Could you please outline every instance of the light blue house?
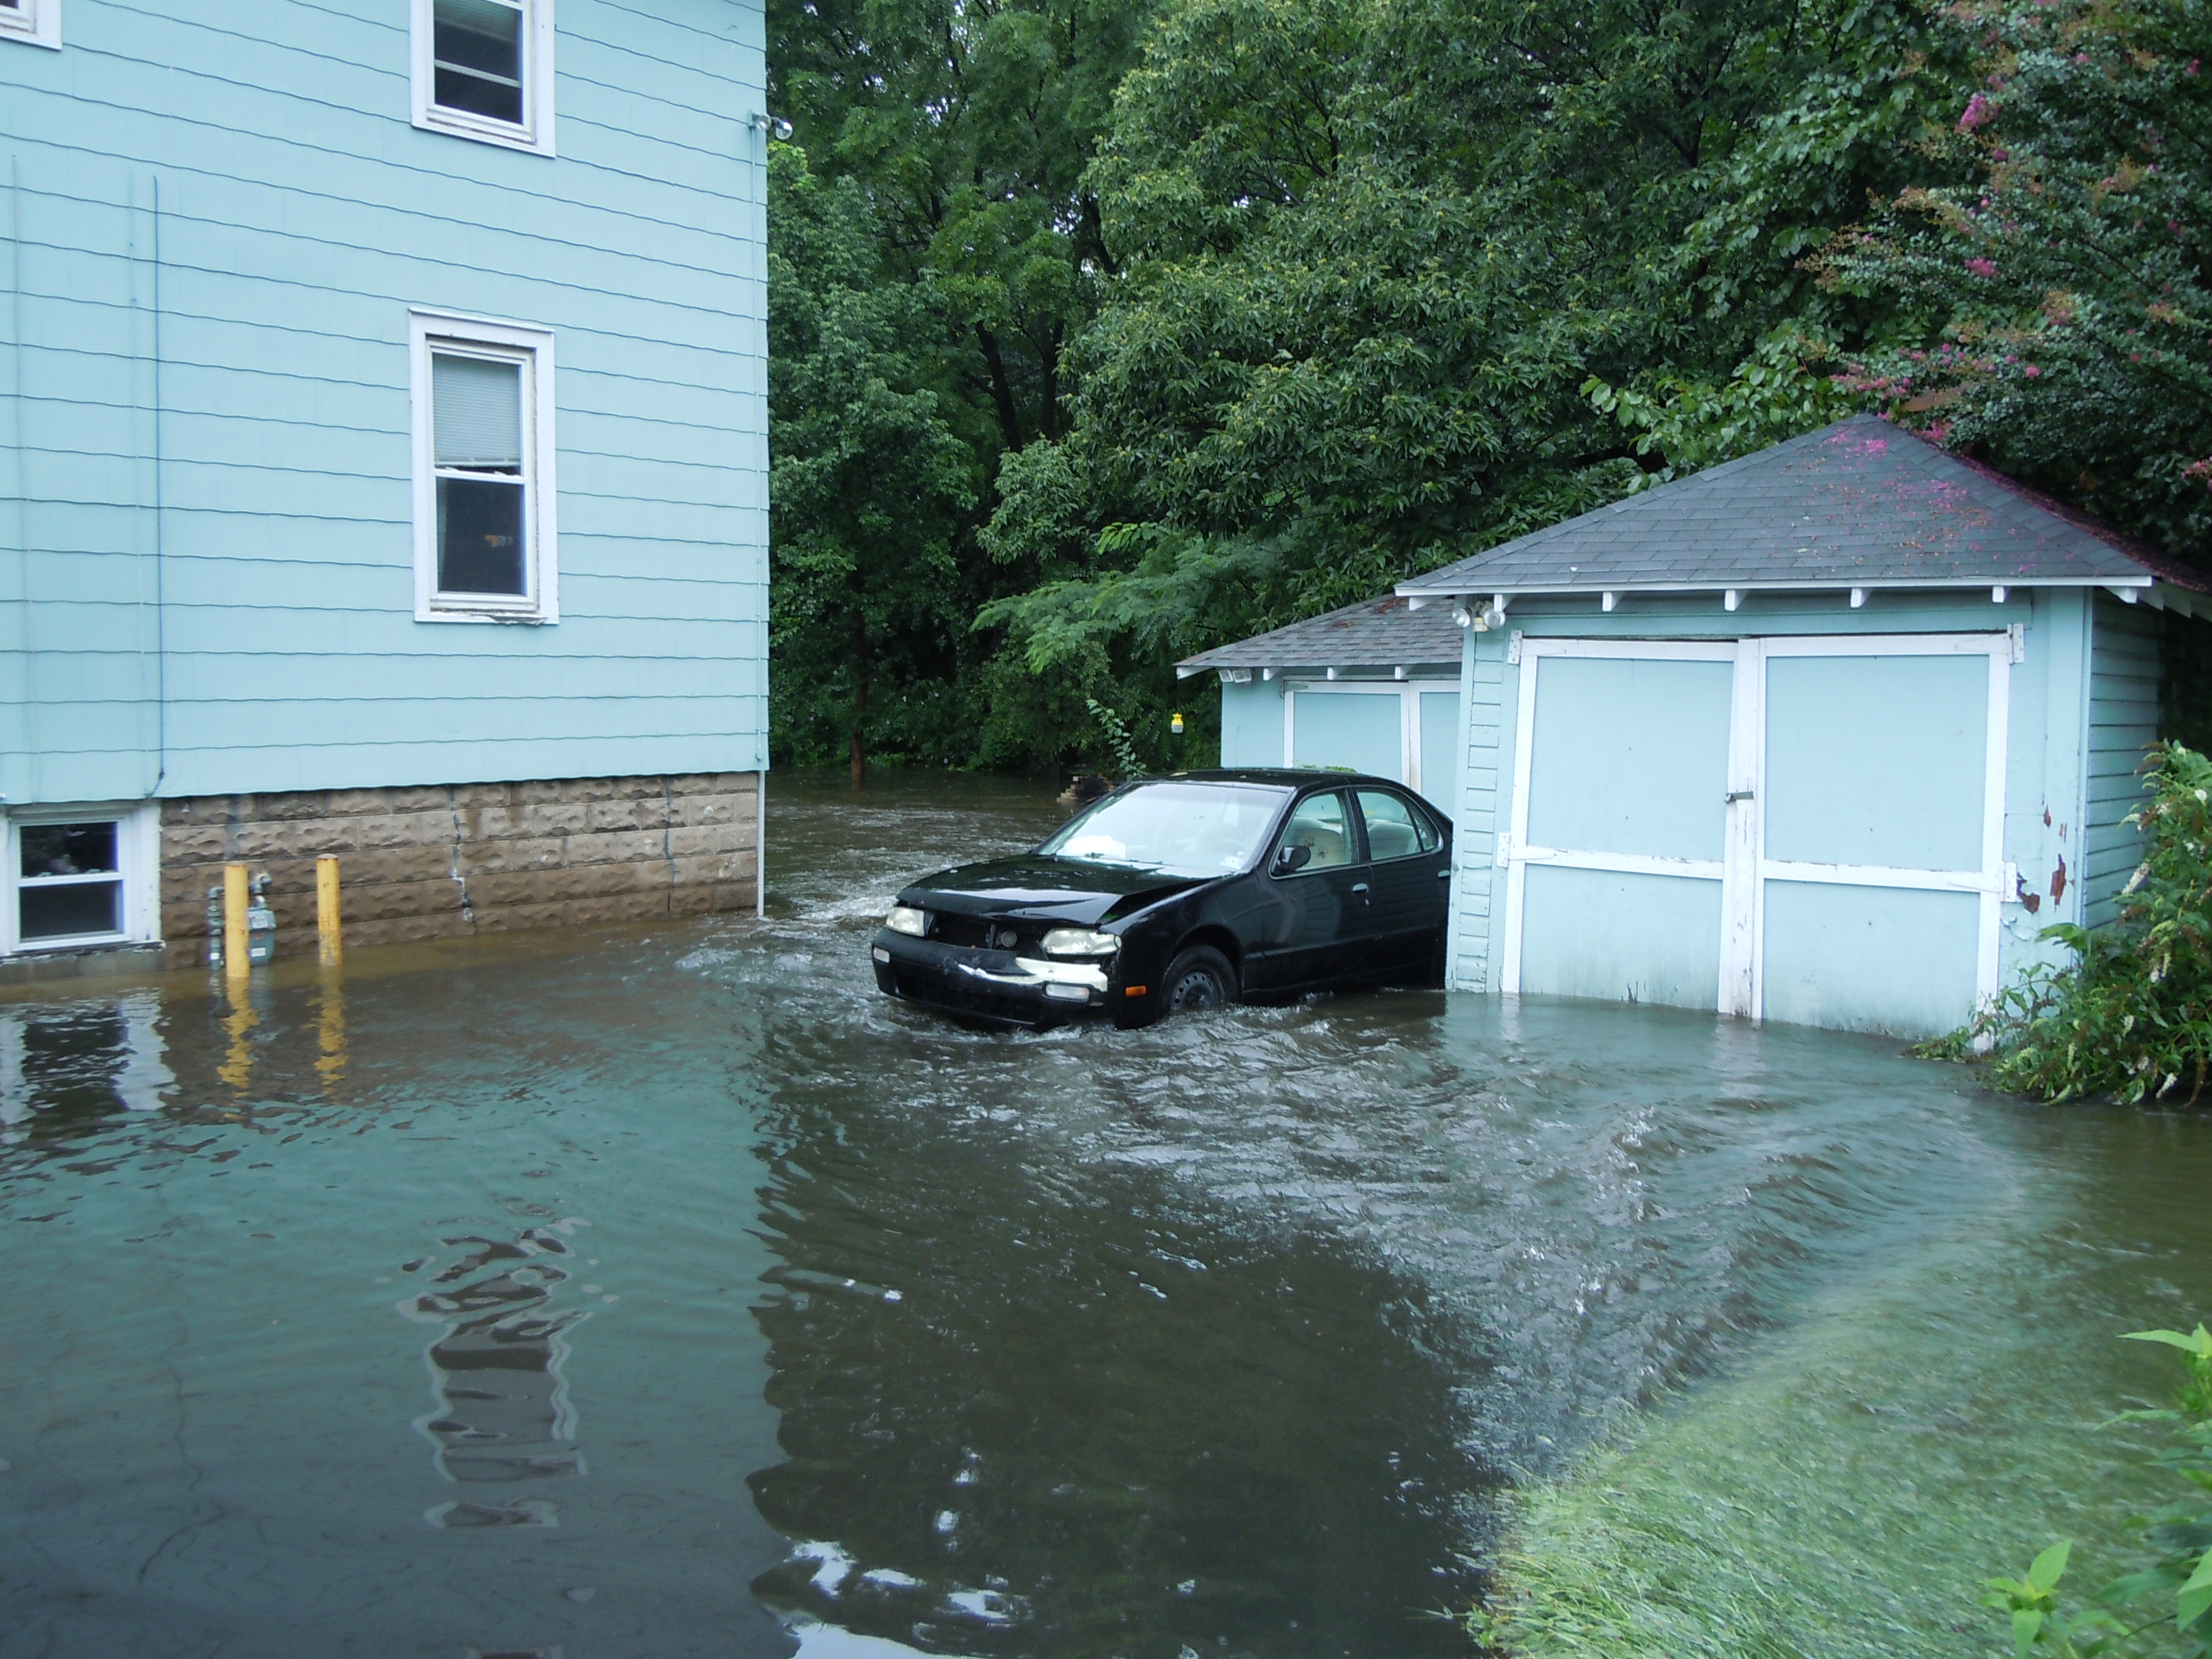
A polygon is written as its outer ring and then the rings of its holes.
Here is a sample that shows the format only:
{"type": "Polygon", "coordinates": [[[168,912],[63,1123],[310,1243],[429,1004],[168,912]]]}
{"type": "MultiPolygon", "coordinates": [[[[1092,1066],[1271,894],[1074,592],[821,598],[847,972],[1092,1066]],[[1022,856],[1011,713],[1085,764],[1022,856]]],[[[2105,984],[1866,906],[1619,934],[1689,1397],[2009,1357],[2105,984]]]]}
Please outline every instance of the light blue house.
{"type": "MultiPolygon", "coordinates": [[[[2123,818],[2142,795],[2136,770],[2158,732],[2162,613],[2212,616],[2202,580],[2002,477],[1864,416],[1534,533],[1397,587],[1403,602],[1450,618],[1462,640],[1449,809],[1456,825],[1448,975],[1455,989],[1644,1001],[1818,1025],[1918,1035],[1950,1029],[2050,947],[2036,936],[2052,921],[2106,922],[2139,854],[2123,818]]],[[[1224,684],[1224,764],[1309,763],[1282,739],[1249,681],[1224,684]]],[[[1285,664],[1279,667],[1273,720],[1295,697],[1336,688],[1285,664]]],[[[1232,679],[1267,636],[1192,661],[1232,679]]],[[[1387,771],[1391,745],[1370,742],[1321,761],[1387,771]]],[[[1431,654],[1401,643],[1368,658],[1431,654]]]]}
{"type": "Polygon", "coordinates": [[[351,939],[389,939],[751,903],[767,733],[764,21],[758,0],[246,0],[229,11],[97,0],[11,0],[0,9],[0,126],[6,169],[0,528],[0,797],[7,818],[0,955],[197,939],[211,868],[231,857],[270,871],[285,924],[304,920],[316,854],[341,856],[351,939]]]}

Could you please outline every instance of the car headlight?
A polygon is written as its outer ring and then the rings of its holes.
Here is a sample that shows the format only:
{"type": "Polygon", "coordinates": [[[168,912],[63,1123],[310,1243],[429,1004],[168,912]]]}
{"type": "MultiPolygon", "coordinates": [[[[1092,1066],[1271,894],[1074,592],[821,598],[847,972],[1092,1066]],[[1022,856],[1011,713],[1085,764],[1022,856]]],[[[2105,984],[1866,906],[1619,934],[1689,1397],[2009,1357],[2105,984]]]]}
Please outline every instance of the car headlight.
{"type": "Polygon", "coordinates": [[[1081,928],[1054,928],[1045,933],[1042,943],[1043,951],[1049,956],[1105,957],[1117,953],[1121,945],[1119,937],[1107,933],[1081,928]]]}
{"type": "Polygon", "coordinates": [[[927,927],[927,913],[921,908],[905,906],[895,906],[885,918],[885,926],[890,931],[918,938],[925,935],[927,927]]]}

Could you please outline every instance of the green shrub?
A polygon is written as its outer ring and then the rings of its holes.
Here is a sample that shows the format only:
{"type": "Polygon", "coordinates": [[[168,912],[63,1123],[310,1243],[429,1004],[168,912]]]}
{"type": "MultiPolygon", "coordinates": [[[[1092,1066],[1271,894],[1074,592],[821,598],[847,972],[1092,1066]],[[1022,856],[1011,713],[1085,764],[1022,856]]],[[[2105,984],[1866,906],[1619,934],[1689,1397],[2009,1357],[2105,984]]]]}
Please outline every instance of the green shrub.
{"type": "Polygon", "coordinates": [[[2070,1540],[2058,1540],[2039,1555],[2022,1579],[1985,1579],[1983,1604],[2007,1614],[2016,1659],[2100,1659],[2104,1656],[2162,1654],[2172,1659],[2206,1659],[2212,1652],[2212,1334],[2201,1322],[2191,1334],[2160,1330],[2129,1334],[2130,1340],[2162,1343],[2181,1351],[2190,1371],[2174,1409],[2124,1413],[2117,1421],[2162,1421],[2174,1424],[2174,1439],[2154,1463],[2178,1474],[2194,1488],[2193,1494],[2136,1521],[2157,1556],[2149,1564],[2106,1585],[2079,1610],[2063,1606],[2058,1588],[2066,1569],[2070,1540]],[[2117,1616],[2119,1609],[2127,1609],[2136,1623],[2117,1616]]]}
{"type": "Polygon", "coordinates": [[[2141,829],[2146,841],[2143,860],[2127,883],[2118,919],[2100,928],[2061,924],[2042,931],[2075,952],[2070,964],[2038,966],[1993,999],[1970,1025],[1917,1049],[1925,1057],[1957,1059],[1986,1049],[1990,1082],[2001,1088],[2055,1101],[2107,1093],[2131,1104],[2150,1099],[2195,1105],[2212,1082],[2212,761],[2177,742],[2156,745],[2143,769],[2150,798],[2124,821],[2141,829]]]}

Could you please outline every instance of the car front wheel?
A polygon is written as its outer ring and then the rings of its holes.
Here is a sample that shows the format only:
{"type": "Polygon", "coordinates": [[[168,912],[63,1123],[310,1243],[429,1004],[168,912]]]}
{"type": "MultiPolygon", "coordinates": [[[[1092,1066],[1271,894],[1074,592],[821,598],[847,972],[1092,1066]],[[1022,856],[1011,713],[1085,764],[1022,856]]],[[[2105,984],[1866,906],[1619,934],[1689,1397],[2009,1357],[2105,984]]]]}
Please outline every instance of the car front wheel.
{"type": "Polygon", "coordinates": [[[1219,951],[1206,945],[1196,945],[1180,952],[1170,965],[1162,989],[1161,1009],[1163,1015],[1225,1006],[1237,1000],[1237,978],[1233,966],[1219,951]]]}

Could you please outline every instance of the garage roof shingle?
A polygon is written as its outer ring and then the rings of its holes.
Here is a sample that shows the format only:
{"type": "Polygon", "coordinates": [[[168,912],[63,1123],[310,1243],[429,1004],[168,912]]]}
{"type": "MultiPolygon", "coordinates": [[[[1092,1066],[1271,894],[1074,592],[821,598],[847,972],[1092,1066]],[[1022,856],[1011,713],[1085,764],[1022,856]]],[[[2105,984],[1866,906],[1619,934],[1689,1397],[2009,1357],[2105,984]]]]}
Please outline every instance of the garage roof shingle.
{"type": "Polygon", "coordinates": [[[1456,671],[1462,638],[1448,606],[1431,606],[1413,611],[1402,597],[1386,595],[1193,656],[1176,665],[1182,676],[1209,670],[1267,668],[1392,668],[1420,665],[1449,665],[1456,671]]]}
{"type": "Polygon", "coordinates": [[[2087,518],[1891,423],[1864,414],[1522,537],[1443,568],[1398,584],[1400,595],[1761,588],[2089,585],[2147,587],[2156,579],[2202,592],[2205,580],[2087,518]]]}

